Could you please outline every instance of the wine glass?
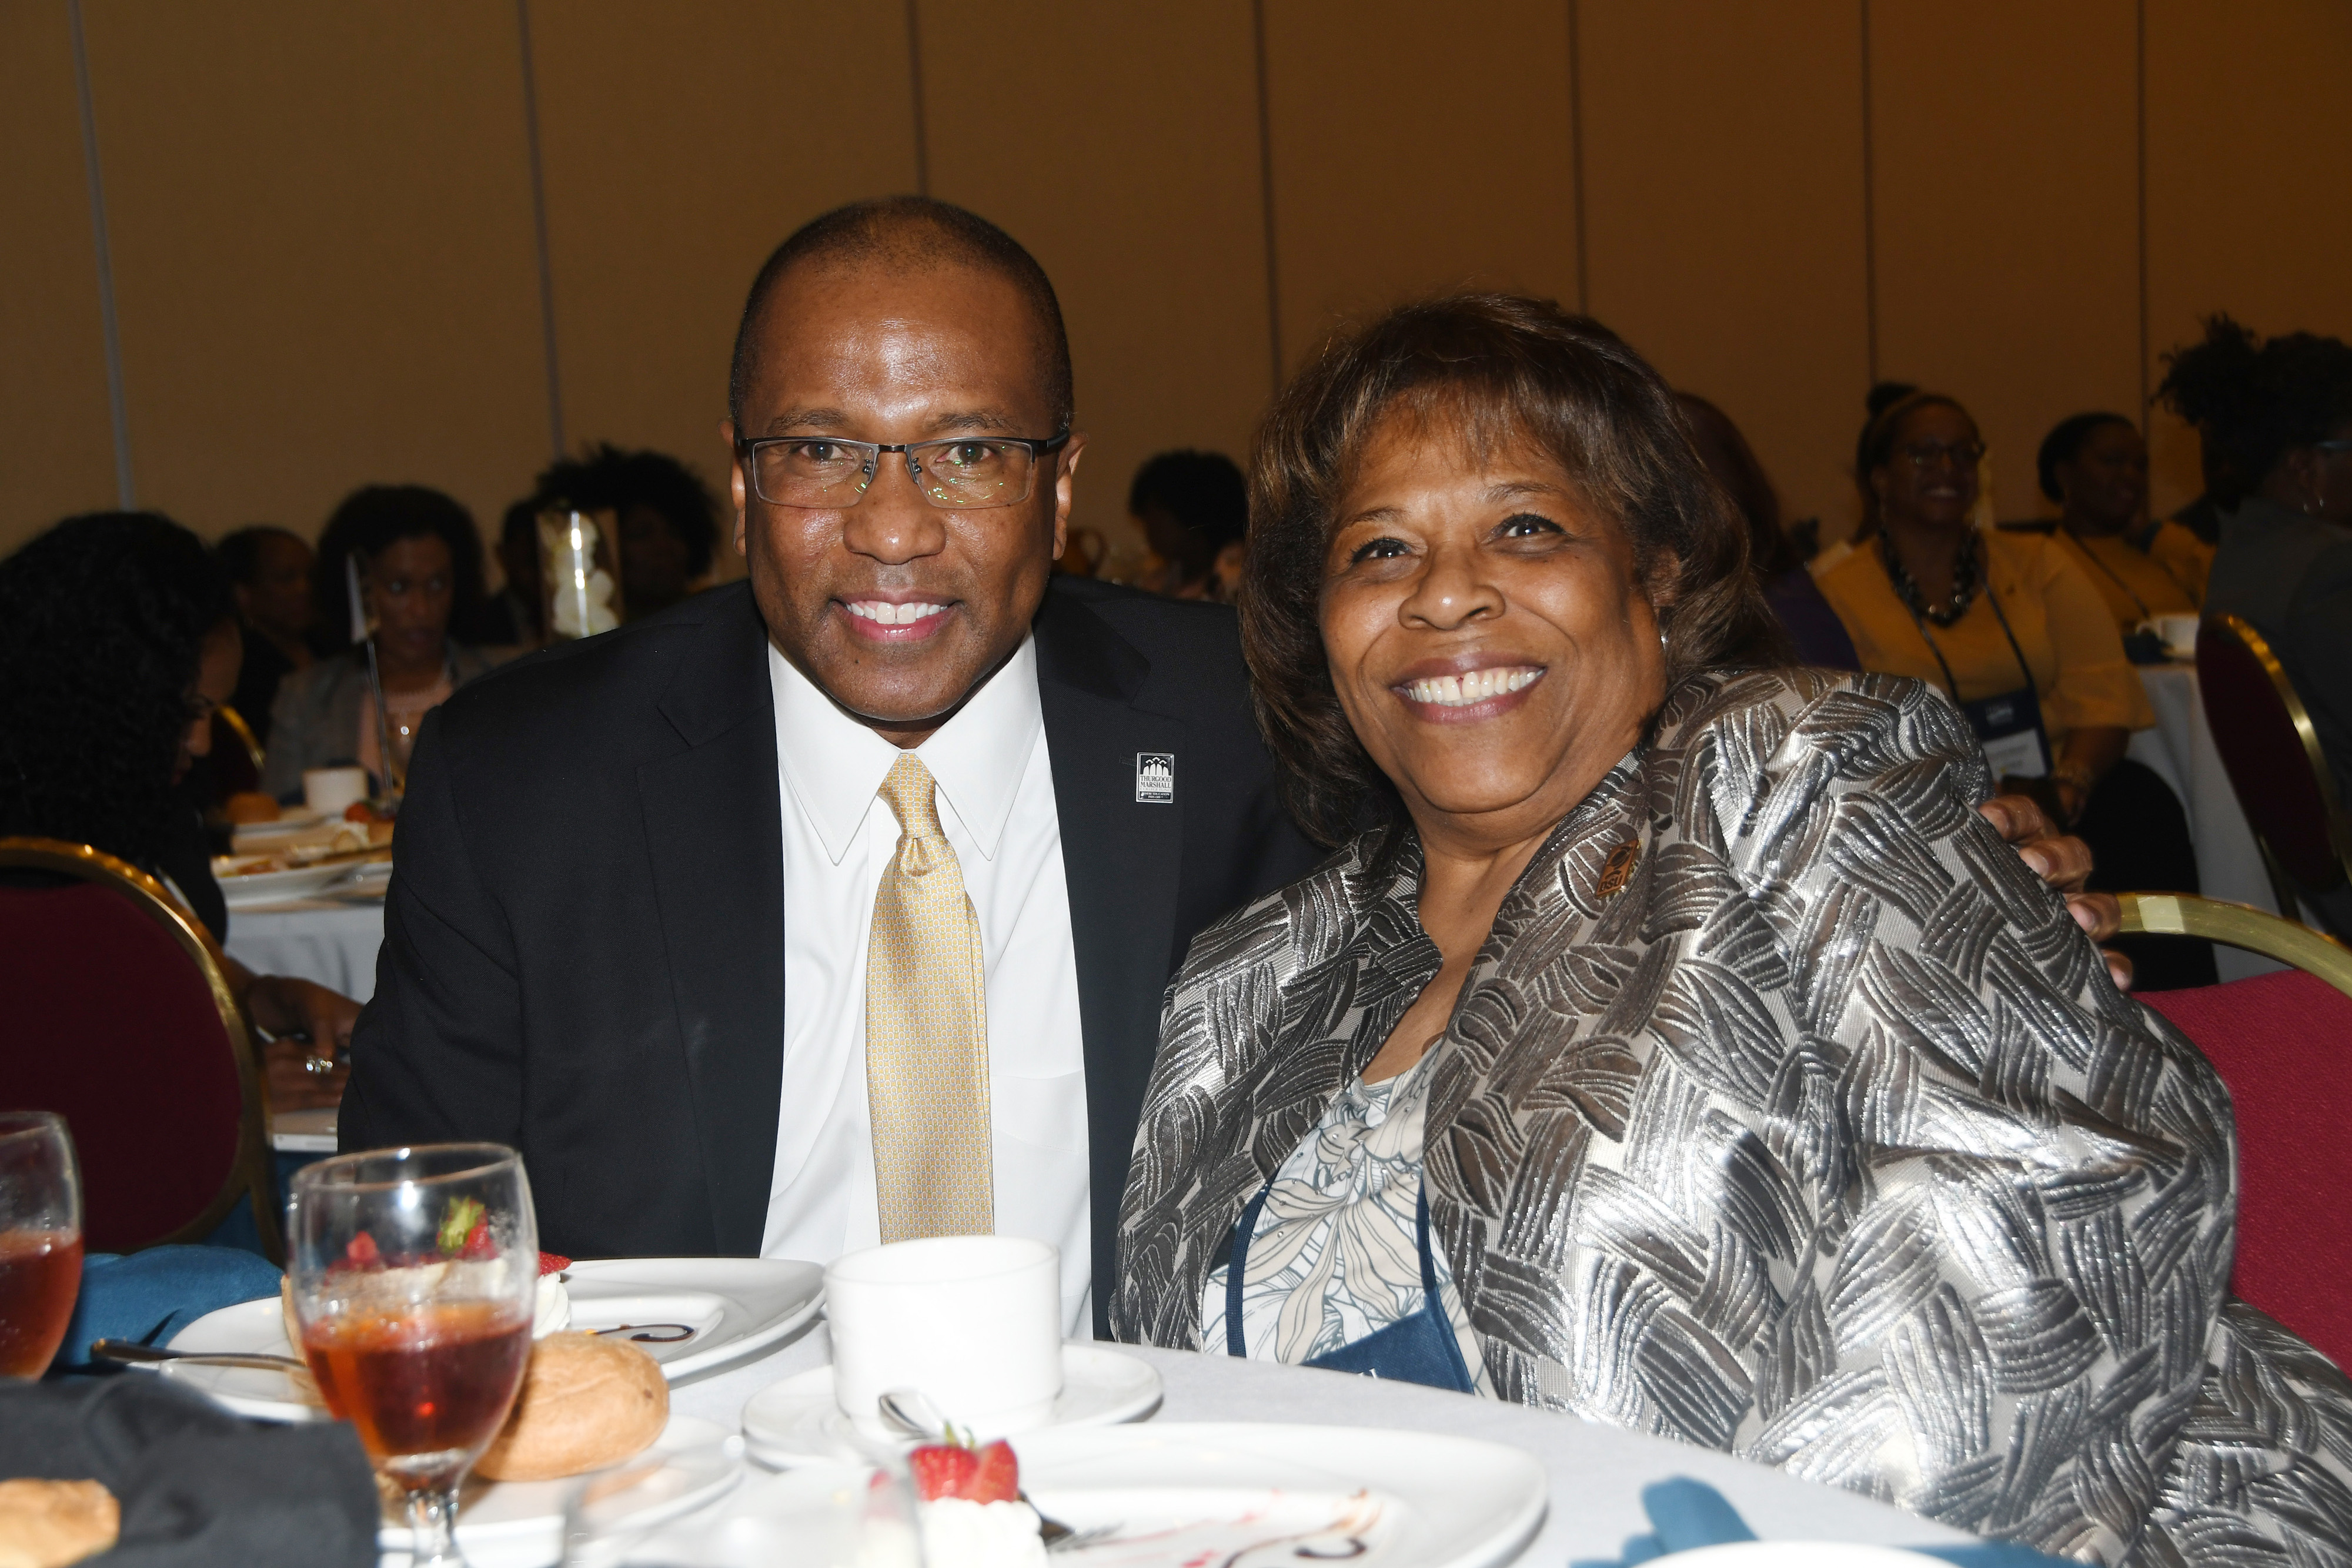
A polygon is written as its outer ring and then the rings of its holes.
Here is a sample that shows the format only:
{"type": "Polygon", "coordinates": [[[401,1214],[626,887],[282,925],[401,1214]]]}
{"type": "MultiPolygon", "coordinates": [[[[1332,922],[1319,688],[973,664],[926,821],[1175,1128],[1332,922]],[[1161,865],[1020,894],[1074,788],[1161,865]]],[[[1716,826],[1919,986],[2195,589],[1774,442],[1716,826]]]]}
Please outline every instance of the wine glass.
{"type": "Polygon", "coordinates": [[[83,1251],[80,1189],[75,1152],[62,1117],[48,1112],[0,1112],[0,1377],[35,1379],[44,1375],[65,1333],[78,1295],[83,1251]]]}
{"type": "Polygon", "coordinates": [[[289,1202],[289,1270],[304,1356],[331,1413],[353,1424],[375,1468],[406,1494],[414,1568],[463,1568],[453,1535],[457,1487],[509,1416],[530,1356],[538,1250],[535,1218],[520,1156],[501,1145],[429,1145],[346,1155],[297,1171],[289,1202]]]}

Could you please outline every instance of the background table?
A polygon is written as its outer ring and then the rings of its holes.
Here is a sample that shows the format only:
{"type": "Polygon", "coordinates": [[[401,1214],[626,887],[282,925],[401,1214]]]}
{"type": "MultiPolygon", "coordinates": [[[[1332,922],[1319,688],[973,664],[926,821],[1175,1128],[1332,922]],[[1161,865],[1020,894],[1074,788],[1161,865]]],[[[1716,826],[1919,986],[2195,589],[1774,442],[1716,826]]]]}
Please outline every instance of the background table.
{"type": "MultiPolygon", "coordinates": [[[[1954,1545],[1973,1539],[1964,1533],[1865,1499],[1724,1455],[1568,1416],[1430,1389],[1342,1374],[1223,1356],[1118,1346],[1158,1367],[1167,1386],[1163,1406],[1151,1420],[1180,1422],[1250,1421],[1403,1429],[1444,1433],[1507,1444],[1534,1454],[1549,1474],[1552,1498],[1545,1524],[1517,1562],[1544,1568],[1560,1568],[1574,1560],[1616,1560],[1628,1540],[1653,1528],[1639,1500],[1643,1487],[1673,1477],[1689,1477],[1717,1489],[1761,1539],[1839,1541],[1906,1546],[1954,1545]]],[[[821,1322],[769,1354],[732,1369],[716,1369],[672,1388],[672,1409],[740,1430],[742,1407],[753,1395],[776,1381],[829,1362],[829,1343],[821,1322]]]]}
{"type": "Polygon", "coordinates": [[[373,895],[312,898],[231,909],[226,952],[257,974],[279,975],[310,980],[365,1003],[373,995],[377,953],[383,936],[384,904],[380,892],[373,895]]]}
{"type": "MultiPolygon", "coordinates": [[[[2254,836],[2226,773],[2207,722],[2194,664],[2139,665],[2140,676],[2158,718],[2156,727],[2134,734],[2127,755],[2160,775],[2180,800],[2188,816],[2203,895],[2280,914],[2254,836]]],[[[2242,950],[2218,946],[2214,948],[2221,978],[2226,981],[2285,967],[2242,950]]],[[[2297,911],[2285,911],[2289,918],[2302,918],[2297,911]]]]}

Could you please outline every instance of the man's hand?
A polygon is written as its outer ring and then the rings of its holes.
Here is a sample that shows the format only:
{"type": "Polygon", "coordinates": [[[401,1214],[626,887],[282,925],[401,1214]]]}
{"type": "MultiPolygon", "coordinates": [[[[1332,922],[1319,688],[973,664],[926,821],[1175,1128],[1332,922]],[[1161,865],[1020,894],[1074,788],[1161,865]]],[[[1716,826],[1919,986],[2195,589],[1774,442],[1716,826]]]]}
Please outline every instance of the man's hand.
{"type": "MultiPolygon", "coordinates": [[[[2084,892],[2084,885],[2094,865],[2089,847],[2079,838],[2059,835],[2047,814],[2033,800],[2021,795],[2003,795],[1987,801],[1979,810],[2040,878],[2063,895],[2070,914],[2095,943],[2108,940],[2120,931],[2120,903],[2110,894],[2084,892]]],[[[2128,988],[2132,976],[2131,960],[2116,951],[2103,951],[2111,976],[2120,988],[2128,988]]]]}
{"type": "Polygon", "coordinates": [[[286,977],[257,975],[248,984],[243,999],[253,1024],[276,1038],[263,1051],[269,1104],[276,1111],[333,1105],[339,1102],[349,1069],[319,1070],[310,1063],[331,1061],[347,1047],[361,1009],[357,1001],[312,982],[286,977]]]}

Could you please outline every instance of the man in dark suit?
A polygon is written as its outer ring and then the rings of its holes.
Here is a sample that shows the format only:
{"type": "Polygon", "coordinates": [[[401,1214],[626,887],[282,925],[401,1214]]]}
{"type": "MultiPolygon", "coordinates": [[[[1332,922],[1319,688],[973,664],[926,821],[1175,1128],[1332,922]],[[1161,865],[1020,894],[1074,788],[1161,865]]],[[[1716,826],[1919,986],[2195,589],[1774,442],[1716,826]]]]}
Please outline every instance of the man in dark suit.
{"type": "Polygon", "coordinates": [[[737,536],[751,578],[612,633],[551,649],[469,686],[427,719],[402,813],[377,991],[354,1037],[342,1145],[485,1138],[524,1153],[546,1246],[573,1255],[831,1255],[874,1240],[991,1228],[1062,1247],[1066,1328],[1099,1327],[1115,1261],[1113,1233],[1166,983],[1202,925],[1307,869],[1316,853],[1283,814],[1253,718],[1233,613],[1054,575],[1085,437],[1070,431],[1070,368],[1057,305],[1036,263],[993,226],[945,204],[901,199],[828,214],[787,241],[755,282],[738,341],[730,403],[737,536]]]}

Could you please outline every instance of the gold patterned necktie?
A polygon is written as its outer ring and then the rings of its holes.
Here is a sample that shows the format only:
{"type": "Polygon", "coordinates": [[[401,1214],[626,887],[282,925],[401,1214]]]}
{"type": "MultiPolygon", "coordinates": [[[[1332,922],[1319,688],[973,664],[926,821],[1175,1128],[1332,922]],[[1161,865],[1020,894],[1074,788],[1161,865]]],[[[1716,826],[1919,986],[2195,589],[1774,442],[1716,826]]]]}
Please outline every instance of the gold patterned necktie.
{"type": "Polygon", "coordinates": [[[901,825],[900,838],[877,889],[867,961],[866,1071],[882,1241],[992,1232],[992,1169],[982,956],[977,917],[964,886],[959,862],[938,821],[933,778],[914,752],[900,755],[879,791],[901,825]]]}

